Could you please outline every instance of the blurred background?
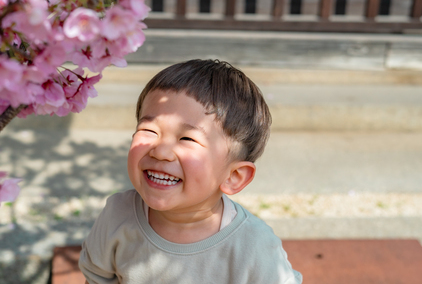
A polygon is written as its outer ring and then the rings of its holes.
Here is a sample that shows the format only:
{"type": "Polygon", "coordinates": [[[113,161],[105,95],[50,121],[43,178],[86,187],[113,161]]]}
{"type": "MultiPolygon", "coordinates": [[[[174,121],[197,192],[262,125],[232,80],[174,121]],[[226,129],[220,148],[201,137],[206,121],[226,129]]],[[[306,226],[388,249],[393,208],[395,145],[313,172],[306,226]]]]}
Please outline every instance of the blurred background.
{"type": "Polygon", "coordinates": [[[99,97],[90,100],[86,111],[61,118],[40,116],[14,120],[0,135],[0,170],[8,171],[10,176],[23,178],[21,194],[14,203],[3,204],[0,208],[0,283],[48,283],[52,253],[55,246],[81,244],[109,195],[132,188],[126,172],[126,156],[135,127],[135,107],[138,95],[151,77],[170,64],[194,58],[226,60],[246,73],[261,89],[270,107],[273,118],[272,135],[265,153],[257,162],[258,173],[252,184],[233,198],[269,224],[281,239],[360,239],[422,238],[422,22],[422,1],[415,0],[146,0],[152,11],[145,22],[148,26],[145,43],[137,52],[127,57],[130,66],[122,69],[110,67],[104,71],[102,80],[97,86],[99,97]]]}

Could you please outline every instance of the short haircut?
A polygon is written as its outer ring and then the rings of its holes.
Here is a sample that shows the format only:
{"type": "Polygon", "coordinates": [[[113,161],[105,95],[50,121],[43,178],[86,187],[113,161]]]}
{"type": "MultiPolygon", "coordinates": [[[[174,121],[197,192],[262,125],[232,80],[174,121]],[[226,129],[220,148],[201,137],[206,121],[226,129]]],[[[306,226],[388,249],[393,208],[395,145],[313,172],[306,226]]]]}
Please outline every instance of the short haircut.
{"type": "Polygon", "coordinates": [[[208,114],[215,114],[216,121],[220,123],[226,136],[235,144],[235,149],[230,149],[231,157],[237,160],[255,162],[262,154],[270,134],[271,116],[267,105],[259,88],[242,72],[226,62],[217,60],[202,60],[196,59],[172,65],[161,71],[150,80],[143,90],[138,99],[136,114],[138,122],[140,118],[142,105],[145,98],[149,93],[155,90],[171,90],[178,93],[184,91],[186,95],[192,97],[198,102],[203,105],[208,114]]]}

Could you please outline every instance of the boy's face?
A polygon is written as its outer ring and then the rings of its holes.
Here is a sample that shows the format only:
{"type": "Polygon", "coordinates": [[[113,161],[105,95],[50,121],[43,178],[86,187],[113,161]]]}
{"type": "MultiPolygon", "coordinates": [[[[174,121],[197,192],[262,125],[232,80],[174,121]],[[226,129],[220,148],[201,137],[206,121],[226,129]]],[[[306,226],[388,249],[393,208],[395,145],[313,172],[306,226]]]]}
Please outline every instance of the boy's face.
{"type": "Polygon", "coordinates": [[[229,142],[223,132],[221,126],[214,121],[214,115],[207,115],[203,106],[183,92],[177,93],[170,91],[155,90],[147,95],[143,103],[140,115],[140,121],[132,141],[128,157],[128,171],[131,182],[147,204],[153,209],[160,211],[170,211],[183,213],[206,210],[213,207],[221,197],[219,186],[230,176],[229,142]]]}

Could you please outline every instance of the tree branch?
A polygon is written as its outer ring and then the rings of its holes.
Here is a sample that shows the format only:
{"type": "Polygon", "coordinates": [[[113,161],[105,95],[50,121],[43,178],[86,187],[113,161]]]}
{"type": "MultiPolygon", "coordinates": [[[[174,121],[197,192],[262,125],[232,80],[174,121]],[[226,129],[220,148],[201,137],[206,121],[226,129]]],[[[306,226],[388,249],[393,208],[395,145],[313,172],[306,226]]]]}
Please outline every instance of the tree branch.
{"type": "Polygon", "coordinates": [[[98,1],[99,0],[88,0],[87,3],[87,7],[91,9],[95,9],[97,7],[98,1]]]}
{"type": "Polygon", "coordinates": [[[19,112],[26,107],[28,107],[25,105],[20,105],[19,107],[15,108],[14,108],[10,106],[0,115],[0,132],[4,129],[7,124],[15,117],[16,117],[19,112]]]}

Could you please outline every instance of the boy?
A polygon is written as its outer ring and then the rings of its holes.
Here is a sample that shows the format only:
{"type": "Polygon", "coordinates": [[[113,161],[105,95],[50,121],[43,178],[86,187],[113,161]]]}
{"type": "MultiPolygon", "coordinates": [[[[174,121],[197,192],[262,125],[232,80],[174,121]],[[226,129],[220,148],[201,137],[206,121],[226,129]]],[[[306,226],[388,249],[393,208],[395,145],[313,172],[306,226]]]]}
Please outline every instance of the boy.
{"type": "Polygon", "coordinates": [[[265,284],[294,284],[303,282],[301,275],[292,269],[279,239],[267,225],[226,196],[238,193],[253,180],[255,172],[254,162],[262,153],[269,136],[271,117],[267,106],[259,90],[254,83],[241,72],[225,62],[206,60],[192,60],[171,66],[158,73],[145,87],[138,100],[136,116],[138,123],[128,155],[128,173],[134,189],[111,196],[83,245],[79,265],[89,283],[166,283],[195,284],[199,283],[234,284],[250,283],[265,284]]]}

